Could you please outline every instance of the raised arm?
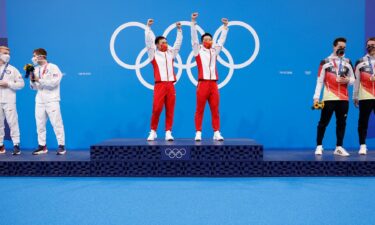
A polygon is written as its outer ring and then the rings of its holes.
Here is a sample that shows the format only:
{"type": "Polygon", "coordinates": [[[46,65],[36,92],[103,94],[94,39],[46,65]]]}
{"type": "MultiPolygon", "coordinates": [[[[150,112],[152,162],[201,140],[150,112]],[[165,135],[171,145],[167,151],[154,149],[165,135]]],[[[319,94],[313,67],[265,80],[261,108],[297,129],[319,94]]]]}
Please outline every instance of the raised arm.
{"type": "Polygon", "coordinates": [[[182,42],[183,36],[182,34],[181,23],[179,22],[176,23],[177,31],[177,35],[176,40],[173,47],[172,52],[173,50],[173,57],[176,57],[180,50],[182,42]]]}
{"type": "Polygon", "coordinates": [[[191,17],[191,39],[192,47],[194,55],[195,56],[197,56],[199,53],[199,47],[200,49],[199,43],[198,36],[196,28],[196,20],[198,16],[198,13],[193,13],[191,17]]]}
{"type": "Polygon", "coordinates": [[[154,20],[152,19],[148,19],[145,31],[145,42],[147,50],[148,56],[148,57],[151,61],[154,57],[156,48],[155,43],[155,35],[151,29],[151,25],[153,24],[154,20]]]}
{"type": "Polygon", "coordinates": [[[216,45],[215,46],[216,54],[219,54],[223,47],[226,40],[228,29],[228,19],[226,18],[222,18],[223,27],[221,33],[220,37],[216,45]]]}

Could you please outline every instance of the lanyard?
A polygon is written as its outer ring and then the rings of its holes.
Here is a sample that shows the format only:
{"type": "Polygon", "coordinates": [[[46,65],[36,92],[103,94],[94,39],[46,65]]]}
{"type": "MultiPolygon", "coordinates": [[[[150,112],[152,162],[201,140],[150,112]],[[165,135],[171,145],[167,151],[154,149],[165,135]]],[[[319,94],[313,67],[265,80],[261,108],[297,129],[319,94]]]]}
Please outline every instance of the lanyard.
{"type": "Polygon", "coordinates": [[[333,63],[335,68],[336,68],[336,75],[339,76],[342,69],[342,58],[340,58],[340,61],[338,69],[337,66],[335,59],[333,59],[333,63]]]}
{"type": "Polygon", "coordinates": [[[39,78],[43,78],[40,76],[43,76],[45,74],[47,66],[48,66],[48,63],[44,66],[42,74],[40,74],[41,69],[39,69],[39,78]]]}
{"type": "Polygon", "coordinates": [[[368,57],[368,61],[370,68],[371,72],[371,76],[374,76],[375,75],[374,72],[374,66],[372,65],[370,57],[368,57]]]}
{"type": "Polygon", "coordinates": [[[6,71],[9,64],[10,63],[6,63],[6,64],[3,71],[0,76],[0,80],[2,80],[4,77],[6,71]]]}

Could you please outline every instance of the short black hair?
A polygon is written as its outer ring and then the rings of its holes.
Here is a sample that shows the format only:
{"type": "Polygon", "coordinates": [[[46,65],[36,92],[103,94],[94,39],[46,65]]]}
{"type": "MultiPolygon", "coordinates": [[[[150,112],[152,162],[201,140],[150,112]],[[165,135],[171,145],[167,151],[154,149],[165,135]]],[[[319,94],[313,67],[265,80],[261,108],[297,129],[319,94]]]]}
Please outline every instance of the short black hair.
{"type": "Polygon", "coordinates": [[[46,59],[47,55],[47,51],[46,50],[42,48],[37,48],[39,49],[36,49],[32,52],[38,55],[43,55],[46,59]]]}
{"type": "Polygon", "coordinates": [[[201,37],[201,42],[203,42],[204,37],[207,36],[211,37],[212,40],[212,35],[209,33],[204,33],[201,37]]]}
{"type": "Polygon", "coordinates": [[[160,40],[167,39],[163,36],[160,36],[156,37],[155,41],[155,45],[159,43],[160,40]]]}
{"type": "Polygon", "coordinates": [[[340,38],[336,38],[333,42],[333,46],[338,46],[336,45],[340,42],[342,42],[346,43],[347,42],[346,38],[342,37],[338,37],[340,38]]]}
{"type": "Polygon", "coordinates": [[[375,41],[375,37],[371,37],[367,39],[366,44],[367,45],[369,41],[375,41]]]}

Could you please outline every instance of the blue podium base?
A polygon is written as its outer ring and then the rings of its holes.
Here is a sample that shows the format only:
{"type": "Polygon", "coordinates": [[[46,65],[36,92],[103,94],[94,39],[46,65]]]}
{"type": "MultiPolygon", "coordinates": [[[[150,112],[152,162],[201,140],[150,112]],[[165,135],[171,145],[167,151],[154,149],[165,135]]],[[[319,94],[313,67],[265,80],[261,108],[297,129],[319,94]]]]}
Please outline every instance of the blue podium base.
{"type": "Polygon", "coordinates": [[[222,142],[207,140],[196,142],[190,139],[178,139],[172,142],[160,140],[148,142],[143,139],[112,139],[92,146],[87,150],[68,151],[67,155],[57,156],[53,150],[45,155],[33,156],[30,151],[24,151],[18,156],[12,156],[10,151],[0,157],[0,176],[115,176],[138,177],[258,177],[263,176],[267,177],[278,176],[375,176],[375,152],[370,151],[367,156],[360,156],[355,152],[350,152],[352,156],[348,157],[342,157],[334,156],[332,151],[325,151],[323,156],[316,157],[313,150],[292,150],[282,149],[264,150],[262,145],[251,139],[227,139],[222,142]]]}

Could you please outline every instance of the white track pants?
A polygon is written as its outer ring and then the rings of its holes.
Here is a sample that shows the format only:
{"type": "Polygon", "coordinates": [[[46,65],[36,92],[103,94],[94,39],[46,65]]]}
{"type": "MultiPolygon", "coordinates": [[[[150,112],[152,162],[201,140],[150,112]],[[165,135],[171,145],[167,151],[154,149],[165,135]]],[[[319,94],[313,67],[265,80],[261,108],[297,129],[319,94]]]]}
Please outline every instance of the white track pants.
{"type": "Polygon", "coordinates": [[[37,125],[38,143],[40,145],[46,145],[46,123],[48,118],[49,118],[55,133],[57,139],[58,145],[65,145],[65,138],[64,127],[60,109],[60,103],[58,102],[51,102],[47,103],[36,103],[35,111],[36,125],[37,125]]]}
{"type": "Polygon", "coordinates": [[[0,103],[0,145],[3,145],[3,142],[5,133],[4,129],[5,129],[4,123],[5,121],[4,120],[6,119],[10,129],[10,134],[14,145],[15,144],[19,144],[20,142],[20,134],[18,120],[18,116],[15,103],[0,103]]]}

